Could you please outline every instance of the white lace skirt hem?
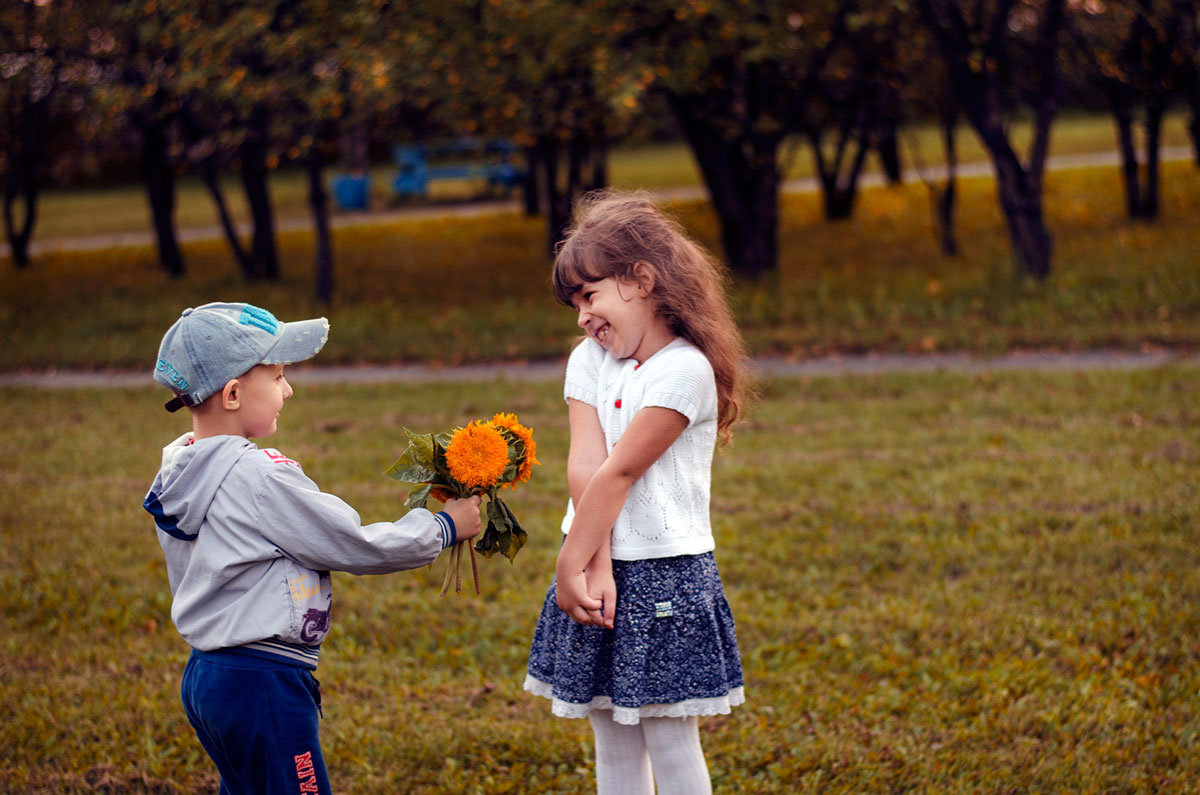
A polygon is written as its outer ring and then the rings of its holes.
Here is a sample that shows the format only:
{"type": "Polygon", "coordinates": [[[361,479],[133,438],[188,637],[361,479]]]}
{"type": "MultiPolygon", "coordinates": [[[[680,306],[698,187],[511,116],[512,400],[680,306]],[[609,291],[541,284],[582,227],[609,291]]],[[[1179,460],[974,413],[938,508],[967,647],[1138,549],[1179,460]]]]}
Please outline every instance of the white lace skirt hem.
{"type": "Polygon", "coordinates": [[[627,725],[637,725],[641,718],[708,716],[729,714],[732,707],[744,704],[744,686],[735,687],[722,697],[700,698],[665,704],[648,704],[637,707],[626,707],[614,705],[608,696],[600,696],[587,703],[566,702],[554,697],[552,686],[527,674],[523,688],[535,695],[552,699],[552,713],[556,716],[566,718],[585,718],[592,709],[607,709],[613,711],[613,720],[617,723],[627,725]]]}

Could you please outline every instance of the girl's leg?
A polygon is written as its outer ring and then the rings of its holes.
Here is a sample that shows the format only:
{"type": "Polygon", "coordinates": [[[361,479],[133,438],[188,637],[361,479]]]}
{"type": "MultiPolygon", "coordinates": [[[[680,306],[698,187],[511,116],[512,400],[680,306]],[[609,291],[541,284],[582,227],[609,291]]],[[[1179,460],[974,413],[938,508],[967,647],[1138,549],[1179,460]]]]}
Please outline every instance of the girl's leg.
{"type": "Polygon", "coordinates": [[[607,709],[593,709],[588,713],[595,739],[597,795],[654,795],[654,779],[651,772],[650,761],[640,725],[624,725],[616,723],[612,717],[612,711],[607,709]]]}
{"type": "Polygon", "coordinates": [[[692,716],[685,718],[643,718],[641,724],[645,745],[649,754],[659,795],[703,795],[711,792],[711,783],[699,736],[698,717],[692,716]]]}

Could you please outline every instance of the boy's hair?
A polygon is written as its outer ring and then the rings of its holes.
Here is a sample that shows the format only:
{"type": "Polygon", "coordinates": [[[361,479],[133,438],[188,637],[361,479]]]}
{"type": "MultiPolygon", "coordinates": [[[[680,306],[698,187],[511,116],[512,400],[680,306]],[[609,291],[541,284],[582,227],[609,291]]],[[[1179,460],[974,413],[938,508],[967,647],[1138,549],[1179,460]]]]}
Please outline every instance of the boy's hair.
{"type": "Polygon", "coordinates": [[[194,407],[221,391],[227,382],[241,376],[260,364],[278,365],[295,363],[312,358],[322,349],[328,338],[329,324],[325,317],[287,323],[280,322],[268,311],[246,303],[209,303],[198,307],[185,309],[162,339],[154,372],[154,379],[177,394],[165,407],[172,412],[184,406],[194,407]]]}
{"type": "Polygon", "coordinates": [[[644,193],[607,190],[590,193],[577,201],[568,234],[558,246],[553,271],[553,286],[556,299],[571,308],[573,295],[585,283],[610,277],[635,281],[635,264],[644,262],[653,272],[656,281],[651,295],[657,314],[665,320],[672,332],[697,346],[708,358],[714,371],[718,393],[718,428],[723,442],[732,437],[731,427],[741,417],[749,397],[744,340],[734,321],[727,299],[729,278],[724,268],[644,193]]]}

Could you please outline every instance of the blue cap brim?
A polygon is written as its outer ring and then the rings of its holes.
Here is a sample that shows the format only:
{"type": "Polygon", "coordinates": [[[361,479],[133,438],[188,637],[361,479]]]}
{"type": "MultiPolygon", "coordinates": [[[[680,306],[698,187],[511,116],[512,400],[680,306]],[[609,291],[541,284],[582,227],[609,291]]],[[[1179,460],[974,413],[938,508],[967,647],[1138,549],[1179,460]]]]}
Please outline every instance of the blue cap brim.
{"type": "Polygon", "coordinates": [[[279,324],[279,341],[271,348],[263,359],[261,364],[284,365],[305,361],[315,356],[327,342],[329,330],[329,322],[325,317],[284,323],[279,324]]]}

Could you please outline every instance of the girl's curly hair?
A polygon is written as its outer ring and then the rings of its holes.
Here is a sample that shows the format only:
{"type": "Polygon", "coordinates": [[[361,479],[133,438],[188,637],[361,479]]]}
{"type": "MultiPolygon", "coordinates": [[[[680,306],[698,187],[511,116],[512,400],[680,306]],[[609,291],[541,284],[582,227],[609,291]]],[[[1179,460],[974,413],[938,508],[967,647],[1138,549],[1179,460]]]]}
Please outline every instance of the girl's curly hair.
{"type": "Polygon", "coordinates": [[[672,218],[666,216],[646,193],[608,190],[587,194],[576,203],[570,228],[557,249],[552,278],[556,299],[571,308],[573,295],[583,284],[610,277],[635,282],[634,265],[644,263],[654,273],[654,287],[650,295],[658,315],[664,319],[673,333],[691,342],[705,354],[714,369],[718,394],[718,430],[723,443],[732,438],[732,427],[743,414],[750,395],[744,340],[735,323],[726,297],[730,282],[726,270],[672,218]]]}

